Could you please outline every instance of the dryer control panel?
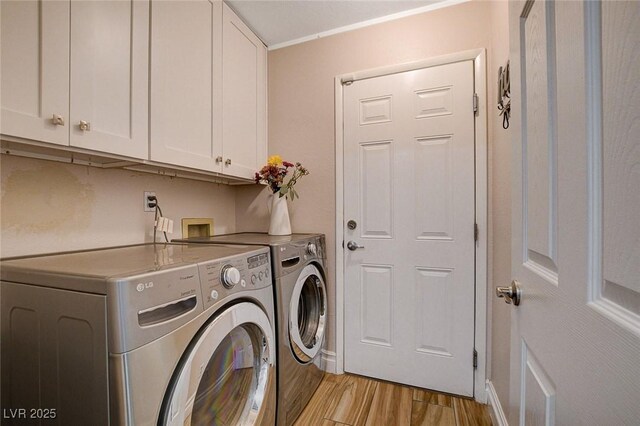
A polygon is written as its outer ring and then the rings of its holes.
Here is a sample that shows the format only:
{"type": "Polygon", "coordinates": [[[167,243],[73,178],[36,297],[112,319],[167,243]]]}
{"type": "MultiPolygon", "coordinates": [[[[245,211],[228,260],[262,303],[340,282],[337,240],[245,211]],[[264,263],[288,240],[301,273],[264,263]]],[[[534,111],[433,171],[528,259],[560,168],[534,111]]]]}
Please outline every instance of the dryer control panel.
{"type": "Polygon", "coordinates": [[[246,292],[267,287],[272,284],[271,275],[271,264],[268,248],[255,250],[257,253],[246,256],[200,263],[199,268],[204,308],[205,310],[227,296],[241,292],[246,292]]]}

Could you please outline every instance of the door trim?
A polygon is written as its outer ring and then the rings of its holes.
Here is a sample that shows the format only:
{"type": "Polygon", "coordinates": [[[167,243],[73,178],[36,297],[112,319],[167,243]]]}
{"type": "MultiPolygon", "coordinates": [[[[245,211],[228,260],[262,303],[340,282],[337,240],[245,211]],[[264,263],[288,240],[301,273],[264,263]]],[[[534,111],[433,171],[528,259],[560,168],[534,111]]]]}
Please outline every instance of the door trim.
{"type": "Polygon", "coordinates": [[[459,52],[418,61],[343,74],[335,77],[334,84],[335,89],[336,191],[335,243],[336,263],[335,281],[336,285],[336,340],[335,369],[334,373],[344,374],[344,249],[342,245],[344,238],[343,226],[344,218],[343,186],[344,180],[344,164],[343,151],[344,147],[343,98],[343,81],[359,80],[435,66],[470,60],[474,62],[474,88],[479,97],[478,110],[475,119],[475,198],[476,222],[479,228],[479,235],[476,243],[475,325],[474,336],[478,359],[477,368],[474,372],[474,397],[477,402],[486,403],[487,399],[486,382],[487,358],[487,284],[488,262],[487,252],[488,242],[488,195],[487,120],[486,57],[486,49],[482,48],[459,52]]]}

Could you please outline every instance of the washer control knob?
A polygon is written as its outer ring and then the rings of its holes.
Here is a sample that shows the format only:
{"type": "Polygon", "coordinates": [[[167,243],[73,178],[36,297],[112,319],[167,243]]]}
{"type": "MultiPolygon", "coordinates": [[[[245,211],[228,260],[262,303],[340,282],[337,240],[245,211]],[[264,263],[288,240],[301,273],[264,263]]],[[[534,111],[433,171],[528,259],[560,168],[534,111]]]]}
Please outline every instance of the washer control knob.
{"type": "Polygon", "coordinates": [[[221,276],[221,280],[223,285],[227,288],[231,288],[240,282],[241,278],[240,273],[238,269],[230,265],[225,265],[222,269],[221,276]]]}
{"type": "Polygon", "coordinates": [[[216,290],[212,290],[210,294],[212,300],[217,300],[218,296],[218,292],[216,290]]]}
{"type": "Polygon", "coordinates": [[[251,278],[251,282],[254,286],[255,285],[257,278],[255,274],[253,274],[251,278]]]}
{"type": "Polygon", "coordinates": [[[317,255],[317,247],[315,243],[309,242],[307,245],[307,246],[306,250],[308,254],[315,256],[317,255]]]}
{"type": "Polygon", "coordinates": [[[242,279],[240,284],[241,284],[242,287],[246,287],[246,281],[243,279],[242,279]]]}
{"type": "Polygon", "coordinates": [[[260,271],[259,274],[259,280],[262,281],[264,277],[264,272],[260,271]]]}
{"type": "Polygon", "coordinates": [[[268,267],[265,270],[265,277],[267,277],[267,279],[270,275],[270,271],[268,267]]]}

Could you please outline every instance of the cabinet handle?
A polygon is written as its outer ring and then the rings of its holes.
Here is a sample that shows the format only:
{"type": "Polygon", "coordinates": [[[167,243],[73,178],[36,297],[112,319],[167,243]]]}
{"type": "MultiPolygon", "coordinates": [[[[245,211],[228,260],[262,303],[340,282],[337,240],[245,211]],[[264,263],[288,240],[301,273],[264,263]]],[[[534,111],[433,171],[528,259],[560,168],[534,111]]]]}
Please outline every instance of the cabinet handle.
{"type": "Polygon", "coordinates": [[[89,131],[91,130],[91,126],[90,122],[86,122],[88,121],[81,120],[79,124],[79,129],[83,131],[89,131]]]}
{"type": "Polygon", "coordinates": [[[231,160],[230,158],[225,161],[225,165],[227,166],[231,165],[231,160]]]}
{"type": "Polygon", "coordinates": [[[53,114],[52,117],[52,124],[62,126],[64,126],[64,117],[60,115],[56,114],[53,114]]]}
{"type": "Polygon", "coordinates": [[[221,156],[217,156],[215,160],[216,164],[221,163],[223,161],[223,157],[221,156]]]}

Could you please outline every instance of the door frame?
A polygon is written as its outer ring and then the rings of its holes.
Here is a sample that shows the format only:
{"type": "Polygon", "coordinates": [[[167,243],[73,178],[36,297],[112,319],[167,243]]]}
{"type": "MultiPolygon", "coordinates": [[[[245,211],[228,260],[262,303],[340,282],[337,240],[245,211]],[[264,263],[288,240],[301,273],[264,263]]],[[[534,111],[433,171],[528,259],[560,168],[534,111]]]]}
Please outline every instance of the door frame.
{"type": "Polygon", "coordinates": [[[475,199],[476,221],[479,231],[475,255],[475,324],[474,337],[477,354],[477,367],[474,371],[474,397],[477,402],[486,403],[487,399],[486,383],[488,359],[487,330],[487,310],[489,302],[487,298],[488,250],[488,177],[486,53],[486,49],[480,48],[439,56],[418,61],[343,74],[335,77],[335,134],[336,148],[335,152],[336,190],[335,244],[336,262],[335,282],[336,286],[336,353],[325,351],[323,355],[327,362],[327,371],[344,374],[344,231],[343,227],[344,217],[343,187],[344,183],[344,153],[343,82],[359,80],[458,62],[472,60],[474,64],[474,84],[475,92],[478,96],[478,110],[475,117],[475,199]]]}

